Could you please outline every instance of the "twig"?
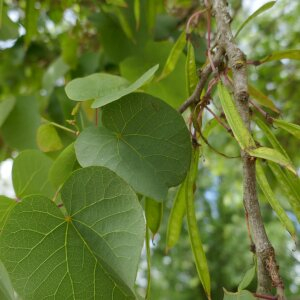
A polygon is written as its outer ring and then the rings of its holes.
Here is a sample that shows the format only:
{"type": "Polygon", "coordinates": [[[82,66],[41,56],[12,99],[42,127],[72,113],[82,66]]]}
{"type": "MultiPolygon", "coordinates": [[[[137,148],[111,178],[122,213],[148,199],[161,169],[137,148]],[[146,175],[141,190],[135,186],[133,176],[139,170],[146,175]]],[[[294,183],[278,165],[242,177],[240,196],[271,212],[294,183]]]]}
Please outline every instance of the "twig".
{"type": "MultiPolygon", "coordinates": [[[[241,151],[243,166],[243,191],[244,205],[249,218],[249,222],[258,260],[258,285],[257,292],[261,294],[269,294],[271,288],[270,279],[277,290],[278,300],[282,300],[286,299],[284,295],[284,286],[278,271],[278,267],[276,263],[275,254],[274,250],[267,236],[260,211],[256,187],[256,178],[255,161],[245,151],[241,151]]],[[[247,64],[245,55],[236,45],[230,28],[231,18],[229,14],[226,0],[214,0],[213,3],[214,12],[216,19],[219,37],[218,46],[225,51],[228,59],[229,66],[232,70],[233,78],[233,89],[235,102],[242,119],[245,125],[250,131],[249,98],[247,72],[247,64]]]]}
{"type": "MultiPolygon", "coordinates": [[[[212,68],[210,64],[207,64],[204,68],[200,73],[199,78],[200,78],[198,83],[194,91],[190,97],[182,104],[178,110],[182,114],[190,105],[195,104],[200,101],[200,96],[205,85],[209,77],[212,72],[212,68]]],[[[221,62],[223,58],[223,50],[218,50],[214,56],[213,58],[213,62],[215,67],[218,67],[221,62]]]]}

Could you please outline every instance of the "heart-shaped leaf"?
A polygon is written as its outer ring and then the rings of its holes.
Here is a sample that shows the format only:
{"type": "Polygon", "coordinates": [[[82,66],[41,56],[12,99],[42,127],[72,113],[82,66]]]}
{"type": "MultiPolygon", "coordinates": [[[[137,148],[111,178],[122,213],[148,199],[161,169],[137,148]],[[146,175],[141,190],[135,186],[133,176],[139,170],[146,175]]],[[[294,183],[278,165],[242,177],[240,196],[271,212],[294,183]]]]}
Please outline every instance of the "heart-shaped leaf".
{"type": "Polygon", "coordinates": [[[47,197],[52,198],[55,193],[55,191],[48,179],[48,173],[52,163],[51,159],[41,152],[34,150],[26,150],[21,152],[14,161],[12,172],[12,178],[13,184],[16,194],[19,198],[23,198],[30,195],[36,194],[43,195],[47,197]]]}
{"type": "Polygon", "coordinates": [[[67,215],[63,215],[60,209],[50,200],[42,196],[29,196],[13,208],[3,230],[0,240],[1,249],[0,254],[2,260],[9,273],[16,291],[25,299],[44,299],[48,298],[65,299],[136,299],[132,290],[137,270],[138,261],[144,238],[145,226],[142,210],[136,195],[129,185],[114,173],[106,168],[96,167],[76,170],[63,186],[61,195],[67,215]]]}
{"type": "Polygon", "coordinates": [[[44,152],[48,152],[60,150],[63,146],[62,142],[55,128],[52,124],[43,124],[38,128],[37,135],[37,143],[40,149],[44,152]]]}
{"type": "Polygon", "coordinates": [[[16,204],[17,202],[14,200],[7,197],[1,195],[0,198],[0,231],[1,231],[6,221],[8,215],[11,210],[16,204]]]}
{"type": "Polygon", "coordinates": [[[84,130],[75,143],[75,151],[79,162],[83,167],[95,165],[105,166],[114,171],[126,181],[138,192],[156,200],[164,200],[169,187],[178,185],[185,177],[189,166],[191,154],[191,144],[188,130],[183,119],[179,113],[161,100],[146,94],[139,93],[129,95],[118,101],[104,107],[102,120],[104,127],[97,128],[93,127],[84,130]]]}
{"type": "Polygon", "coordinates": [[[146,72],[133,83],[132,84],[124,78],[119,76],[108,74],[101,73],[95,74],[90,75],[83,78],[78,78],[69,82],[65,89],[67,94],[70,99],[77,101],[83,101],[91,99],[95,100],[92,105],[93,109],[102,106],[119,99],[122,97],[135,91],[145,84],[154,74],[160,66],[156,65],[150,69],[146,72]]]}

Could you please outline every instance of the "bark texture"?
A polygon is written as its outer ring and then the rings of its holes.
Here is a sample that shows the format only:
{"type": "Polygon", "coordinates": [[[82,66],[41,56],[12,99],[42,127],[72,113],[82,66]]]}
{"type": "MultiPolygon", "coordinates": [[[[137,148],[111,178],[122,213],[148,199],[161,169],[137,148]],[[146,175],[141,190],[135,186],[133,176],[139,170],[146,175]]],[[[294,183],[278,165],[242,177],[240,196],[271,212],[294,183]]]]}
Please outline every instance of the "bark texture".
{"type": "MultiPolygon", "coordinates": [[[[284,295],[284,286],[279,274],[276,262],[274,250],[267,236],[262,219],[257,195],[256,184],[256,180],[255,159],[249,156],[246,152],[242,151],[241,155],[243,163],[243,199],[246,212],[248,216],[249,223],[254,244],[254,249],[258,259],[258,283],[257,292],[261,294],[270,294],[272,286],[276,287],[278,299],[282,300],[286,299],[284,295]]],[[[250,130],[249,104],[248,101],[249,96],[248,91],[247,68],[246,57],[242,51],[236,46],[230,27],[231,18],[228,12],[227,2],[224,0],[213,0],[213,13],[216,19],[219,39],[218,42],[218,51],[224,51],[228,64],[232,71],[233,79],[233,87],[235,103],[246,127],[250,130]]]]}

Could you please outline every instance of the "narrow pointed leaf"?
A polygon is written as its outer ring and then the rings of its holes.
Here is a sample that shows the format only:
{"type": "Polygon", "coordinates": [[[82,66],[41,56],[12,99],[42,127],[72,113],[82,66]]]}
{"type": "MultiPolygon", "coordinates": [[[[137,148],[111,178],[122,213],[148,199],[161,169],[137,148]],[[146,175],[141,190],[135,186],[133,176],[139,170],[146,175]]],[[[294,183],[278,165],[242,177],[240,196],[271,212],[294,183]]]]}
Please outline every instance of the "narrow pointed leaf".
{"type": "Polygon", "coordinates": [[[274,52],[272,54],[268,55],[259,61],[261,63],[263,63],[278,60],[285,59],[300,60],[300,51],[299,49],[295,50],[286,50],[274,52]]]}
{"type": "Polygon", "coordinates": [[[275,149],[264,147],[258,147],[260,148],[252,149],[247,149],[247,152],[252,156],[272,161],[286,168],[296,175],[297,173],[294,167],[291,163],[290,160],[285,157],[285,156],[275,149]]]}
{"type": "Polygon", "coordinates": [[[95,165],[105,166],[114,171],[132,186],[139,193],[159,201],[164,201],[169,187],[178,185],[184,180],[190,164],[191,148],[190,136],[182,116],[174,109],[162,101],[152,96],[141,93],[127,95],[119,100],[104,107],[102,113],[102,122],[104,127],[92,127],[84,129],[75,143],[75,150],[78,161],[83,167],[95,165]]]}
{"type": "Polygon", "coordinates": [[[287,153],[284,148],[277,139],[276,137],[271,130],[267,125],[267,124],[260,119],[259,118],[255,118],[255,120],[256,124],[260,127],[264,134],[271,144],[273,148],[282,153],[290,162],[291,164],[291,161],[287,153]]]}
{"type": "Polygon", "coordinates": [[[256,147],[255,143],[249,131],[245,126],[235,105],[230,94],[225,86],[221,82],[218,85],[218,93],[221,103],[223,109],[227,120],[237,141],[242,149],[250,148],[252,147],[256,147]]]}
{"type": "Polygon", "coordinates": [[[261,189],[270,205],[274,211],[277,215],[280,221],[287,231],[289,232],[293,239],[295,239],[295,230],[294,226],[292,222],[289,218],[279,202],[275,197],[271,188],[264,173],[263,169],[259,161],[257,161],[256,164],[256,175],[257,181],[261,189]]]}
{"type": "Polygon", "coordinates": [[[161,224],[163,213],[163,203],[152,199],[148,197],[146,197],[145,202],[145,214],[148,228],[150,229],[153,235],[154,236],[158,231],[161,224]]]}
{"type": "Polygon", "coordinates": [[[52,160],[40,151],[34,150],[26,150],[21,152],[14,161],[12,172],[12,178],[14,189],[16,194],[19,198],[23,198],[30,195],[36,194],[43,195],[47,197],[52,198],[55,193],[55,191],[48,179],[48,173],[50,168],[52,164],[52,160]]]}
{"type": "Polygon", "coordinates": [[[63,146],[62,142],[54,126],[50,124],[43,124],[38,128],[37,135],[37,142],[38,146],[43,152],[47,152],[56,151],[60,150],[63,146]]]}
{"type": "Polygon", "coordinates": [[[188,95],[191,95],[194,91],[196,87],[198,80],[197,72],[196,68],[195,57],[194,49],[192,43],[189,42],[187,46],[186,68],[186,79],[188,95]]]}
{"type": "Polygon", "coordinates": [[[273,5],[277,2],[275,1],[271,1],[266,3],[259,8],[244,21],[240,26],[237,31],[235,35],[235,39],[236,38],[242,29],[252,20],[256,17],[264,12],[269,9],[273,7],[273,5]]]}
{"type": "MultiPolygon", "coordinates": [[[[300,196],[298,192],[294,182],[293,179],[288,176],[277,164],[270,162],[268,162],[268,164],[276,178],[278,183],[287,196],[287,199],[293,210],[293,211],[297,218],[300,223],[300,196]]],[[[297,177],[298,181],[297,183],[299,186],[299,180],[297,177]]]]}
{"type": "Polygon", "coordinates": [[[245,274],[243,278],[238,287],[238,291],[241,291],[250,285],[250,284],[253,280],[255,276],[256,272],[256,267],[255,265],[249,269],[245,274]]]}
{"type": "Polygon", "coordinates": [[[273,111],[277,113],[279,113],[279,111],[271,99],[259,90],[256,89],[253,85],[249,84],[248,87],[249,94],[261,105],[271,109],[273,111]]]}
{"type": "Polygon", "coordinates": [[[61,152],[54,162],[49,171],[49,179],[55,188],[57,188],[64,183],[66,179],[67,179],[75,168],[79,166],[77,162],[74,146],[74,143],[72,143],[61,152]]]}
{"type": "Polygon", "coordinates": [[[186,189],[186,211],[188,227],[191,245],[195,263],[199,278],[202,284],[208,299],[211,299],[211,289],[210,276],[207,262],[205,253],[203,247],[198,228],[197,223],[195,211],[194,198],[194,186],[198,171],[199,149],[198,147],[193,153],[193,157],[190,169],[187,176],[186,189]]]}
{"type": "Polygon", "coordinates": [[[300,126],[296,124],[290,123],[283,120],[275,119],[273,120],[273,124],[282,129],[290,133],[296,137],[296,138],[300,139],[300,126]]]}
{"type": "Polygon", "coordinates": [[[163,70],[158,79],[159,80],[160,80],[168,76],[175,68],[181,54],[185,46],[186,42],[186,35],[184,30],[180,35],[176,42],[172,48],[170,53],[164,66],[163,70]]]}
{"type": "Polygon", "coordinates": [[[182,228],[183,219],[186,213],[186,203],[185,205],[186,199],[186,178],[185,180],[180,186],[175,197],[170,214],[168,221],[167,233],[166,238],[166,246],[167,250],[168,250],[175,246],[179,239],[182,228]]]}
{"type": "Polygon", "coordinates": [[[134,13],[136,25],[136,29],[138,29],[140,26],[140,0],[134,0],[134,13]]]}
{"type": "Polygon", "coordinates": [[[145,225],[142,210],[135,193],[124,181],[111,171],[105,168],[93,167],[75,171],[65,184],[62,190],[62,200],[68,216],[63,215],[60,209],[50,200],[41,196],[31,196],[26,198],[13,209],[5,225],[0,240],[0,256],[12,280],[15,290],[25,299],[43,299],[47,298],[70,299],[136,299],[133,289],[140,253],[142,248],[145,230],[145,225]]]}
{"type": "Polygon", "coordinates": [[[122,97],[135,91],[144,85],[151,78],[160,66],[156,65],[147,71],[139,78],[132,84],[124,78],[117,76],[109,74],[100,73],[91,75],[81,78],[75,79],[68,83],[65,89],[67,95],[71,100],[78,101],[83,101],[93,99],[95,99],[91,107],[95,108],[102,106],[119,99],[122,97]]]}

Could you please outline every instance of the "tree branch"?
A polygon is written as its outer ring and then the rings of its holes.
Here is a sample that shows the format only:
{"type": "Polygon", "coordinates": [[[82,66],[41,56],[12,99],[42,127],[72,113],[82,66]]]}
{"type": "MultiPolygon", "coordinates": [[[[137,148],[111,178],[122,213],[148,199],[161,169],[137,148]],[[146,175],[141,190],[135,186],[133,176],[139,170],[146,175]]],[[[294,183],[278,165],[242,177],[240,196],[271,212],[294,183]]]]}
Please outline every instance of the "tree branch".
{"type": "MultiPolygon", "coordinates": [[[[192,95],[182,104],[178,110],[182,114],[187,108],[193,104],[195,104],[200,101],[200,97],[203,89],[209,77],[212,72],[212,69],[211,64],[207,64],[204,69],[200,72],[199,78],[200,78],[198,83],[192,95]]],[[[213,61],[214,66],[217,67],[221,62],[223,58],[223,50],[218,50],[214,56],[213,61]]]]}
{"type": "MultiPolygon", "coordinates": [[[[256,180],[255,159],[249,156],[246,152],[242,151],[243,171],[243,195],[244,205],[249,218],[249,222],[255,246],[256,253],[258,258],[258,283],[257,292],[263,294],[270,294],[271,284],[275,286],[277,290],[278,300],[285,300],[284,291],[284,286],[282,281],[278,272],[278,267],[276,263],[274,250],[267,236],[260,211],[256,187],[256,180]]],[[[229,67],[232,69],[233,77],[234,99],[239,112],[246,127],[250,130],[250,122],[248,98],[247,67],[246,58],[244,54],[236,45],[230,27],[231,18],[228,12],[226,0],[213,0],[213,8],[217,24],[218,36],[219,36],[218,47],[224,50],[228,59],[229,67]]]]}

